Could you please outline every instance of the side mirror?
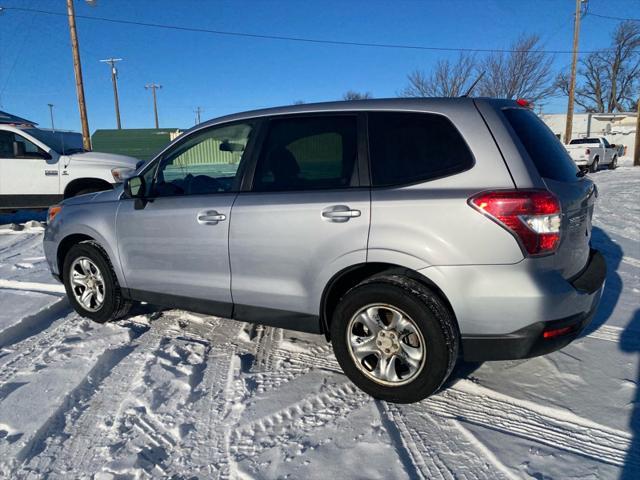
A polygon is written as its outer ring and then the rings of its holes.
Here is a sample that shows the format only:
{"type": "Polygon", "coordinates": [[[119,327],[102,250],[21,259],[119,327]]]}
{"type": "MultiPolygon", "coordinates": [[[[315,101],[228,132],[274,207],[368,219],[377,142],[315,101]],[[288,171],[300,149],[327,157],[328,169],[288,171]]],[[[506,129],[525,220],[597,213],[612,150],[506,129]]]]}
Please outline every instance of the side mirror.
{"type": "Polygon", "coordinates": [[[144,197],[145,191],[145,180],[143,176],[136,176],[128,178],[124,182],[124,191],[125,195],[129,198],[140,198],[144,197]]]}
{"type": "Polygon", "coordinates": [[[144,209],[149,201],[146,197],[146,183],[143,176],[135,176],[129,178],[124,181],[124,191],[126,198],[130,198],[135,200],[134,207],[137,210],[144,209]]]}

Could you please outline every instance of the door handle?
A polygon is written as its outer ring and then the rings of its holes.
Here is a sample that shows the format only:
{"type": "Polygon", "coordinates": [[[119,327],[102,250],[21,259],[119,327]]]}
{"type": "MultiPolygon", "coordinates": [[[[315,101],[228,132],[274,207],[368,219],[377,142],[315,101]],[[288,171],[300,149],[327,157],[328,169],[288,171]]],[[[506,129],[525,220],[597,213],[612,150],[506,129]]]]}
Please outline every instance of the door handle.
{"type": "Polygon", "coordinates": [[[329,207],[325,208],[322,212],[322,217],[330,221],[338,223],[343,223],[348,221],[352,218],[359,217],[361,216],[361,211],[356,209],[352,209],[345,205],[336,205],[329,207]]]}
{"type": "Polygon", "coordinates": [[[197,214],[197,220],[199,224],[204,225],[214,225],[218,224],[218,222],[226,220],[226,215],[219,213],[215,210],[208,210],[206,211],[202,211],[197,214]]]}

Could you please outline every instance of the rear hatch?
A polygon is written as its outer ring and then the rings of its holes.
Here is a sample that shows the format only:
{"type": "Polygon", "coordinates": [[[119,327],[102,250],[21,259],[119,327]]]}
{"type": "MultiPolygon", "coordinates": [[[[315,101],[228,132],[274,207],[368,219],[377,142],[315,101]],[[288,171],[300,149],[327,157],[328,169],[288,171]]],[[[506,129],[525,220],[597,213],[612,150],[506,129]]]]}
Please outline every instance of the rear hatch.
{"type": "Polygon", "coordinates": [[[560,141],[538,116],[529,109],[514,106],[502,108],[502,113],[549,190],[559,199],[562,209],[561,240],[557,251],[553,256],[553,268],[560,270],[563,276],[568,279],[574,277],[584,269],[588,262],[590,251],[591,224],[597,191],[593,182],[588,178],[580,175],[577,167],[560,141]]]}

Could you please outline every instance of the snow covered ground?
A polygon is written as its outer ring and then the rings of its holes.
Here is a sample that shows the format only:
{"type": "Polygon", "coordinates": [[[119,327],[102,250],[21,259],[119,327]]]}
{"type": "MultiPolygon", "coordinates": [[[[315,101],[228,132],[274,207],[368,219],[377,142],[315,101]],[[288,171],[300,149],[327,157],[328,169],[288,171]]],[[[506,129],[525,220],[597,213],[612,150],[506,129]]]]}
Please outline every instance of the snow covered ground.
{"type": "MultiPolygon", "coordinates": [[[[172,310],[157,312],[142,306],[127,319],[101,327],[79,317],[70,308],[59,285],[50,277],[41,248],[42,228],[32,223],[19,232],[0,227],[0,478],[239,478],[356,478],[497,479],[520,478],[640,478],[640,395],[639,390],[640,328],[640,168],[626,167],[593,174],[601,193],[594,222],[594,244],[606,254],[609,272],[601,309],[585,335],[560,352],[529,360],[460,365],[445,389],[417,405],[396,405],[375,401],[358,390],[342,374],[324,338],[172,310]]],[[[12,219],[0,216],[0,225],[12,219]]]]}

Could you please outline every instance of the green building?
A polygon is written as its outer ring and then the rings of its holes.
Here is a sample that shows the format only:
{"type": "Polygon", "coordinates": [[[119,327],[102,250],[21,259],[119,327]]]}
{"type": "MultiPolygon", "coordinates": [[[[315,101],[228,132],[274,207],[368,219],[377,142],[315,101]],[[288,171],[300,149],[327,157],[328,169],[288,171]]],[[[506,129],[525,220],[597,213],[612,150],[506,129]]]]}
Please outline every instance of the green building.
{"type": "Polygon", "coordinates": [[[97,152],[101,152],[125,155],[137,158],[146,161],[152,158],[172,140],[180,134],[182,130],[175,128],[163,128],[159,129],[122,129],[96,130],[91,138],[92,142],[92,149],[97,152]]]}

